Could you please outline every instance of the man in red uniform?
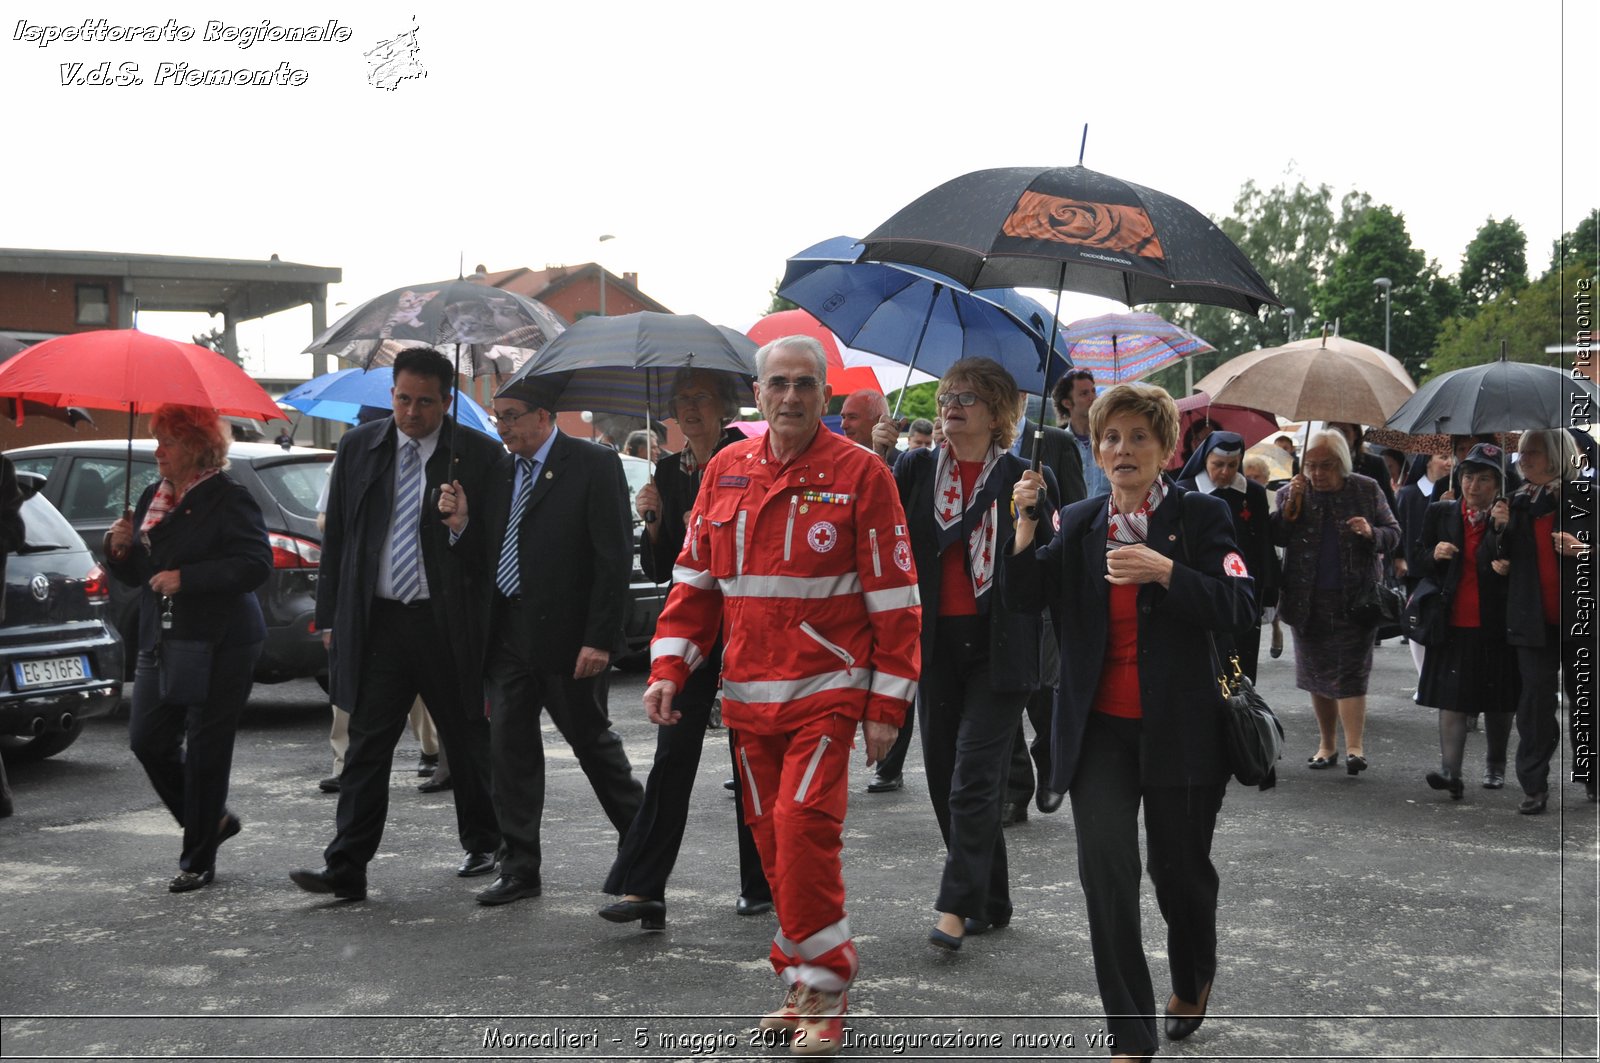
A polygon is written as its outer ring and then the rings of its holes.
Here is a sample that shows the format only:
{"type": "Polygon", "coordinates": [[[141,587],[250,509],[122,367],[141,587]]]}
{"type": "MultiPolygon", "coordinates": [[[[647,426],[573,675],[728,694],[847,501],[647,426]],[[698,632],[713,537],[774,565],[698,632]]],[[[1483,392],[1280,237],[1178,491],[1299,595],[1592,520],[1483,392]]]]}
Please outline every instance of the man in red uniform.
{"type": "Polygon", "coordinates": [[[847,764],[858,721],[864,725],[867,765],[880,761],[893,743],[915,690],[919,667],[920,606],[906,523],[892,476],[877,455],[819,427],[830,395],[822,346],[807,336],[776,339],[757,353],[757,400],[771,427],[765,437],[725,447],[708,465],[653,643],[651,682],[643,698],[648,715],[658,726],[676,723],[672,698],[722,634],[724,641],[721,713],[735,736],[746,811],[773,895],[779,926],[769,956],[789,989],[784,1005],[761,1020],[763,1028],[789,1031],[794,1054],[832,1054],[840,1049],[847,989],[859,965],[846,916],[840,856],[848,791],[847,764]]]}

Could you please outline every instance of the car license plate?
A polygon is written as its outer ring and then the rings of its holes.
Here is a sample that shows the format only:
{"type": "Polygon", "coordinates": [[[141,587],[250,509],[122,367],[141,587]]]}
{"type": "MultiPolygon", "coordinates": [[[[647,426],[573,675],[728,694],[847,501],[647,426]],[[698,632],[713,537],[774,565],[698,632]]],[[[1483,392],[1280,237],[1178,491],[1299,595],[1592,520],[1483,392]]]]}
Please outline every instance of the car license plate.
{"type": "Polygon", "coordinates": [[[86,654],[77,656],[14,662],[13,667],[16,686],[19,690],[81,681],[93,677],[86,654]]]}

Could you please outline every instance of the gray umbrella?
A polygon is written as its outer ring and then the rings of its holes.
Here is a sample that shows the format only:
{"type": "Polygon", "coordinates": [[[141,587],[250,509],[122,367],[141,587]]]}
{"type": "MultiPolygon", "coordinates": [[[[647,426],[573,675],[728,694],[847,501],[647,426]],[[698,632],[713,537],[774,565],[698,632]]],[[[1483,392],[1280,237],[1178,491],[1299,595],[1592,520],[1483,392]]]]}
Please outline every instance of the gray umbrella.
{"type": "Polygon", "coordinates": [[[1565,427],[1574,420],[1574,411],[1589,411],[1576,420],[1592,421],[1600,393],[1594,382],[1557,367],[1505,360],[1504,353],[1498,360],[1445,373],[1425,383],[1388,419],[1386,427],[1413,434],[1442,433],[1462,435],[1565,427]]]}

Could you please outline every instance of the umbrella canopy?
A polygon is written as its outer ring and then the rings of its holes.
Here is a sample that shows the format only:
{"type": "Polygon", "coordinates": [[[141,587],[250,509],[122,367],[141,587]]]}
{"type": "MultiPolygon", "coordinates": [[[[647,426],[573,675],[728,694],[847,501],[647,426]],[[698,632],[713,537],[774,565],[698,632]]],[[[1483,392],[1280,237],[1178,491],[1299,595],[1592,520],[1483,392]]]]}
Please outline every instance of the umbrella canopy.
{"type": "Polygon", "coordinates": [[[155,336],[132,329],[94,331],[58,336],[34,345],[0,365],[0,396],[33,401],[56,407],[80,406],[142,413],[170,403],[213,409],[221,414],[271,420],[283,418],[274,401],[242,368],[221,354],[196,345],[155,336]]]}
{"type": "Polygon", "coordinates": [[[1339,355],[1364,361],[1383,369],[1407,387],[1408,393],[1415,390],[1415,383],[1401,362],[1378,348],[1341,337],[1324,335],[1311,337],[1276,347],[1264,348],[1242,354],[1228,360],[1194,384],[1194,390],[1215,395],[1230,379],[1261,360],[1284,350],[1326,350],[1339,355]]]}
{"type": "Polygon", "coordinates": [[[1316,419],[1380,425],[1411,396],[1413,388],[1397,379],[1386,367],[1328,349],[1279,348],[1231,376],[1216,390],[1206,389],[1219,402],[1262,410],[1297,420],[1316,419]]]}
{"type": "Polygon", "coordinates": [[[506,290],[466,280],[435,282],[396,289],[361,304],[314,338],[305,353],[333,354],[367,368],[392,363],[395,353],[408,347],[431,346],[456,354],[458,373],[475,376],[514,372],[567,326],[564,321],[544,304],[506,290]]]}
{"type": "Polygon", "coordinates": [[[755,373],[754,355],[758,345],[735,330],[711,324],[693,314],[668,314],[645,311],[627,315],[583,318],[552,341],[497,391],[497,395],[513,394],[528,378],[567,375],[553,408],[638,415],[660,418],[671,416],[672,378],[679,369],[692,368],[729,372],[739,377],[739,394],[753,397],[748,384],[755,373]]]}
{"type": "MultiPolygon", "coordinates": [[[[1246,448],[1279,432],[1278,420],[1272,414],[1262,410],[1215,403],[1205,393],[1198,393],[1178,400],[1176,404],[1180,415],[1179,438],[1183,439],[1193,423],[1207,419],[1218,429],[1233,432],[1241,436],[1246,448]]],[[[1183,467],[1181,448],[1175,451],[1167,467],[1175,470],[1183,467]]]]}
{"type": "Polygon", "coordinates": [[[1107,297],[1131,306],[1151,302],[1196,302],[1230,307],[1254,315],[1262,305],[1282,305],[1248,260],[1216,225],[1189,205],[1169,195],[1081,167],[1013,167],[981,170],[947,181],[907,205],[865,237],[863,258],[912,264],[942,273],[971,289],[1020,286],[1075,291],[1107,297]]]}
{"type": "Polygon", "coordinates": [[[1074,367],[1093,371],[1097,385],[1108,385],[1140,379],[1184,357],[1215,351],[1214,347],[1192,333],[1154,314],[1136,312],[1102,315],[1073,322],[1062,329],[1058,346],[1062,348],[1074,367]]]}
{"type": "MultiPolygon", "coordinates": [[[[1045,353],[1053,322],[1048,310],[1032,298],[1001,288],[980,297],[947,276],[904,264],[858,261],[863,246],[849,237],[838,237],[816,244],[791,258],[777,294],[798,304],[847,343],[909,367],[917,367],[937,377],[962,357],[981,355],[997,361],[1022,382],[1046,377],[1045,353]]],[[[1062,356],[1048,370],[1048,379],[1058,379],[1071,364],[1062,356]]]]}
{"type": "MultiPolygon", "coordinates": [[[[279,402],[310,416],[356,425],[362,407],[390,407],[393,382],[393,367],[385,366],[369,370],[348,368],[314,378],[283,395],[279,402]]],[[[451,412],[459,423],[499,441],[499,436],[486,411],[457,387],[453,394],[451,412]]]]}
{"type": "Polygon", "coordinates": [[[1292,477],[1292,461],[1289,454],[1270,441],[1262,441],[1247,449],[1245,457],[1260,457],[1268,463],[1270,481],[1286,480],[1292,477]]]}
{"type": "Polygon", "coordinates": [[[1572,410],[1593,409],[1600,400],[1600,391],[1593,382],[1556,367],[1505,360],[1503,356],[1495,361],[1448,372],[1429,381],[1387,419],[1386,426],[1403,432],[1469,434],[1564,427],[1570,422],[1572,410]]]}
{"type": "Polygon", "coordinates": [[[746,335],[759,346],[789,335],[808,335],[822,343],[828,364],[828,381],[836,394],[847,395],[866,388],[886,394],[905,387],[936,380],[935,376],[921,370],[905,366],[882,356],[850,347],[805,309],[794,309],[767,314],[746,330],[746,335]]]}

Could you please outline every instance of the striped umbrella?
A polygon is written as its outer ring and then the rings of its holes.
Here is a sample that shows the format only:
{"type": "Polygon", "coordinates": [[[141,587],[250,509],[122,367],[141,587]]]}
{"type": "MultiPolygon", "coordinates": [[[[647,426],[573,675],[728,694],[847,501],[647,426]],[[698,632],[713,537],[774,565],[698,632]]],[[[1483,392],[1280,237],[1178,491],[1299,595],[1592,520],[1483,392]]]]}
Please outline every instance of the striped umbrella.
{"type": "Polygon", "coordinates": [[[1065,327],[1059,337],[1058,348],[1069,356],[1075,368],[1091,370],[1098,386],[1138,380],[1187,356],[1214,351],[1213,347],[1197,336],[1152,313],[1132,312],[1102,315],[1077,321],[1065,327]]]}

